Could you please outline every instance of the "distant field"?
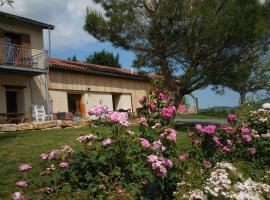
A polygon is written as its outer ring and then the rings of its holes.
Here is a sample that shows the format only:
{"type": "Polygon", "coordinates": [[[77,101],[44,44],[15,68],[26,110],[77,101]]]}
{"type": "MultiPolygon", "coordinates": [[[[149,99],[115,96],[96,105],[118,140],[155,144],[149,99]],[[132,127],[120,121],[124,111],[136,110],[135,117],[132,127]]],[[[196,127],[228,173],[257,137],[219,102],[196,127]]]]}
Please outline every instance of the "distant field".
{"type": "Polygon", "coordinates": [[[176,119],[226,119],[226,114],[222,115],[209,114],[205,115],[207,114],[177,114],[176,119]]]}

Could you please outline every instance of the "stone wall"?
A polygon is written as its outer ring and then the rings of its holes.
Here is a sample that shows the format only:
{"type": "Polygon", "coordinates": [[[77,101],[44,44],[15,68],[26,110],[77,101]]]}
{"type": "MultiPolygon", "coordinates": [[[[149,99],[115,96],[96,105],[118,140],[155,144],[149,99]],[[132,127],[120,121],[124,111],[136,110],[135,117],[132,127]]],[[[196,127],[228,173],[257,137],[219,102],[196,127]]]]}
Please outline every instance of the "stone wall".
{"type": "Polygon", "coordinates": [[[0,132],[9,132],[24,131],[37,130],[41,130],[53,128],[58,128],[77,127],[83,127],[91,125],[89,120],[83,120],[83,119],[77,122],[74,122],[70,120],[58,120],[54,121],[36,122],[29,123],[13,124],[0,124],[0,132]]]}

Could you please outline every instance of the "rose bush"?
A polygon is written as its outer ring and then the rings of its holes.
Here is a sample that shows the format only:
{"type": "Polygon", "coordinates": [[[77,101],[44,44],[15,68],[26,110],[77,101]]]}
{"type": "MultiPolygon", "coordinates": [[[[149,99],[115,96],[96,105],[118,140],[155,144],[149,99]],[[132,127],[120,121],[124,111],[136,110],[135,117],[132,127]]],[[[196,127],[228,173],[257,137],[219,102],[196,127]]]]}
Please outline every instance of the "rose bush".
{"type": "Polygon", "coordinates": [[[160,89],[156,89],[148,91],[146,96],[142,96],[139,101],[142,106],[142,111],[145,117],[146,118],[143,118],[142,122],[144,126],[146,125],[153,126],[157,123],[159,123],[163,125],[168,125],[171,121],[175,114],[176,110],[175,105],[174,107],[174,102],[170,93],[162,90],[160,89]]]}
{"type": "MultiPolygon", "coordinates": [[[[40,155],[40,161],[48,166],[41,172],[41,176],[52,176],[51,184],[37,190],[38,194],[52,195],[51,199],[174,199],[173,195],[178,199],[268,199],[270,190],[269,165],[270,141],[264,125],[270,122],[268,117],[265,124],[251,123],[255,120],[243,122],[238,115],[231,114],[227,116],[228,124],[203,126],[198,124],[187,134],[193,146],[187,150],[179,145],[179,138],[185,136],[174,129],[171,123],[176,111],[173,100],[168,92],[164,92],[159,88],[148,92],[146,96],[139,98],[142,105],[144,117],[139,119],[140,128],[128,127],[128,117],[126,113],[114,112],[109,112],[106,106],[93,107],[88,114],[97,116],[105,125],[110,127],[110,132],[105,134],[99,128],[90,128],[90,132],[75,138],[80,147],[76,152],[68,144],[59,149],[53,149],[40,155]]],[[[27,176],[35,166],[30,163],[23,163],[19,167],[20,172],[23,176],[15,183],[19,190],[12,194],[12,199],[28,199],[27,190],[31,184],[31,179],[27,176]]],[[[256,115],[263,115],[269,112],[266,104],[265,112],[257,111],[256,115]]],[[[186,111],[181,107],[182,112],[186,111]]],[[[43,199],[48,199],[46,195],[43,199]]]]}

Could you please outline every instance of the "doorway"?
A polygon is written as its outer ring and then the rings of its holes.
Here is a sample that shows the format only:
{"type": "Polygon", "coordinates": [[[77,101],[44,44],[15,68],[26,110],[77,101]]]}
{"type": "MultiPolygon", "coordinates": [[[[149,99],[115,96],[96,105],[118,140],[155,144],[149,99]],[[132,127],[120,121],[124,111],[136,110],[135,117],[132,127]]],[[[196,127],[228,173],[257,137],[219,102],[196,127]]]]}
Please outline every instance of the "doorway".
{"type": "Polygon", "coordinates": [[[82,95],[80,94],[68,94],[68,111],[73,113],[74,114],[84,114],[84,110],[83,112],[84,107],[82,103],[82,95]]]}
{"type": "Polygon", "coordinates": [[[18,112],[17,99],[17,92],[15,91],[6,91],[6,101],[7,109],[7,113],[16,113],[18,112]]]}

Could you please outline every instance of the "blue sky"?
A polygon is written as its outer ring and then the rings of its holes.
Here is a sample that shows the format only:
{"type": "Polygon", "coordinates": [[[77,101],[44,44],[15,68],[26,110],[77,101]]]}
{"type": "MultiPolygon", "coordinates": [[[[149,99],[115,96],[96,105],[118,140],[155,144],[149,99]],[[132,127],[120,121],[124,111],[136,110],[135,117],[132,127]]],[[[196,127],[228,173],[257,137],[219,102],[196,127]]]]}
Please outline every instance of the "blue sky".
{"type": "MultiPolygon", "coordinates": [[[[103,12],[102,8],[91,1],[93,0],[57,0],[59,1],[51,0],[16,0],[13,7],[5,6],[0,7],[0,10],[10,13],[55,25],[55,30],[52,31],[52,57],[67,59],[67,58],[76,55],[79,60],[84,60],[91,53],[95,51],[99,51],[104,49],[112,52],[116,54],[119,53],[121,63],[123,67],[130,68],[135,54],[120,49],[116,49],[109,43],[100,43],[84,31],[83,28],[85,12],[87,6],[98,11],[103,12]]],[[[199,107],[204,108],[215,106],[234,106],[238,105],[239,97],[236,93],[228,89],[223,96],[216,95],[210,88],[194,92],[194,95],[199,98],[199,107]]],[[[47,32],[44,30],[45,44],[45,49],[48,45],[47,32]]]]}
{"type": "MultiPolygon", "coordinates": [[[[85,60],[86,57],[91,53],[95,51],[99,51],[104,49],[108,51],[112,52],[116,55],[118,53],[119,53],[121,65],[127,68],[129,68],[132,66],[132,62],[135,57],[133,53],[132,52],[123,50],[119,48],[114,48],[110,43],[106,43],[97,42],[93,43],[89,46],[77,49],[53,49],[52,52],[53,56],[59,58],[65,59],[74,55],[76,55],[79,60],[85,60]]],[[[212,91],[210,87],[205,89],[194,92],[193,95],[194,95],[199,98],[199,107],[201,108],[205,108],[215,106],[234,106],[238,105],[239,99],[239,95],[229,89],[225,89],[225,95],[217,95],[212,91]]]]}

